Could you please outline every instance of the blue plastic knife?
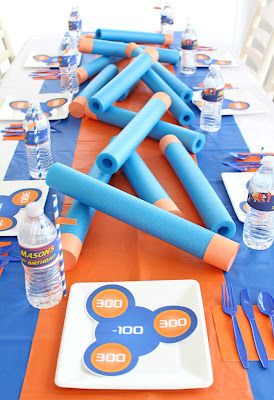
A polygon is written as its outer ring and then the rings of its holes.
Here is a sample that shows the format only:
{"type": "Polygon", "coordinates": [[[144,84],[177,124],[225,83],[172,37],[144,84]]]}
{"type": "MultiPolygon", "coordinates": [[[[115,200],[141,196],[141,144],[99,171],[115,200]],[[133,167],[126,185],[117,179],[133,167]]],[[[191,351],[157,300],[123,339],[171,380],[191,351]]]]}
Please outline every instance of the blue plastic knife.
{"type": "Polygon", "coordinates": [[[255,345],[258,355],[262,365],[265,369],[269,367],[269,362],[265,347],[258,329],[255,318],[252,306],[247,289],[243,289],[240,293],[240,297],[242,308],[250,324],[255,345]]]}

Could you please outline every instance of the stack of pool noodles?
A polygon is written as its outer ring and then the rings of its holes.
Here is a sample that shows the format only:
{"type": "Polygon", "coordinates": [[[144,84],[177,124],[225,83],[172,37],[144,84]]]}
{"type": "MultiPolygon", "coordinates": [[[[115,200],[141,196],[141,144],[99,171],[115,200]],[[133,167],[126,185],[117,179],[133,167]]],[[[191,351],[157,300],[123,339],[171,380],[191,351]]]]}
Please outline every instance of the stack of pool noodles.
{"type": "Polygon", "coordinates": [[[202,149],[205,142],[205,135],[185,127],[162,121],[161,117],[169,108],[180,123],[190,124],[193,118],[192,112],[186,103],[192,99],[192,91],[163,65],[157,61],[176,63],[178,59],[176,50],[150,47],[140,47],[131,41],[139,43],[169,44],[173,41],[169,35],[104,29],[98,29],[94,37],[82,37],[79,44],[79,51],[99,54],[98,58],[78,68],[78,79],[81,84],[94,77],[70,104],[70,113],[77,118],[85,116],[122,128],[121,132],[97,155],[96,162],[91,169],[89,175],[83,174],[61,164],[54,164],[49,170],[46,180],[49,186],[75,199],[66,217],[77,219],[77,225],[62,226],[62,239],[66,269],[71,269],[77,263],[87,232],[97,209],[163,240],[225,271],[229,270],[239,249],[239,244],[229,239],[235,234],[235,224],[215,192],[189,153],[197,153],[202,149]],[[183,219],[179,209],[136,151],[139,145],[147,136],[160,142],[160,148],[192,200],[205,225],[205,228],[183,219]],[[113,103],[126,97],[141,79],[155,93],[138,113],[114,106],[113,103]],[[109,179],[121,168],[139,198],[108,185],[109,179]],[[130,58],[130,62],[121,70],[115,64],[126,57],[130,58]]]}

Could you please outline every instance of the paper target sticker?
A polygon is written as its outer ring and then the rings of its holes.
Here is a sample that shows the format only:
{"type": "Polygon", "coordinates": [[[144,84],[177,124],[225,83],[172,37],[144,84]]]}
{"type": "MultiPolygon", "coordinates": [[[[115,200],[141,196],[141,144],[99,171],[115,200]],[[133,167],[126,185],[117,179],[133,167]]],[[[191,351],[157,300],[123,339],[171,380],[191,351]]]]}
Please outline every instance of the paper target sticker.
{"type": "Polygon", "coordinates": [[[247,102],[241,101],[236,101],[228,99],[224,99],[222,108],[224,109],[241,110],[245,110],[249,108],[250,106],[251,105],[247,102]]]}
{"type": "Polygon", "coordinates": [[[83,361],[86,368],[93,373],[108,376],[120,375],[128,372],[135,367],[140,357],[157,350],[158,345],[162,342],[170,344],[184,340],[192,334],[197,327],[198,322],[197,317],[193,310],[180,306],[165,306],[153,311],[145,307],[136,305],[134,297],[129,290],[119,285],[106,285],[97,289],[88,296],[86,303],[86,310],[89,316],[98,322],[95,331],[95,336],[96,340],[87,348],[83,356],[83,361]]]}
{"type": "MultiPolygon", "coordinates": [[[[66,98],[60,97],[57,98],[49,99],[48,101],[44,102],[40,102],[40,105],[42,110],[44,114],[48,117],[52,116],[52,110],[61,107],[67,103],[68,99],[66,98]]],[[[9,105],[12,109],[20,111],[24,113],[26,113],[30,105],[29,101],[23,100],[16,100],[18,101],[13,101],[9,103],[9,105]]]]}
{"type": "MultiPolygon", "coordinates": [[[[30,105],[31,101],[37,101],[40,105],[43,113],[51,120],[55,120],[64,119],[68,117],[69,111],[69,105],[72,99],[72,93],[43,93],[37,95],[33,97],[26,98],[18,96],[7,96],[1,104],[0,111],[0,120],[7,121],[23,121],[26,116],[26,113],[30,105]]],[[[32,116],[30,115],[29,117],[32,122],[32,116]]]]}
{"type": "Polygon", "coordinates": [[[45,65],[50,67],[52,66],[56,66],[57,63],[58,65],[58,56],[51,56],[44,54],[37,54],[39,55],[34,55],[33,58],[36,62],[40,63],[44,63],[45,65]]]}

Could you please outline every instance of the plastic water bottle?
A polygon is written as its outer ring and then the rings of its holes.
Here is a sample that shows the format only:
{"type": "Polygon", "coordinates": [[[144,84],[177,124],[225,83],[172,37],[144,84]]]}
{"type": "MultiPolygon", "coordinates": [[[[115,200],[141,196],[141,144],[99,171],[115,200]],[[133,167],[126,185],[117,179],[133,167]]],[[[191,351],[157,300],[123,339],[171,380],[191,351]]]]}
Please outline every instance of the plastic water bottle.
{"type": "Polygon", "coordinates": [[[174,22],[174,18],[173,11],[170,1],[166,1],[164,4],[164,5],[161,12],[161,27],[160,32],[164,34],[167,33],[172,34],[173,32],[173,28],[172,26],[174,22]]]}
{"type": "Polygon", "coordinates": [[[181,42],[181,46],[182,50],[181,55],[181,71],[182,73],[190,75],[195,73],[197,68],[196,65],[196,57],[198,41],[197,40],[197,34],[192,26],[189,21],[187,24],[187,28],[185,30],[182,35],[181,42]]]}
{"type": "Polygon", "coordinates": [[[78,7],[72,7],[68,20],[69,34],[71,38],[71,41],[73,49],[78,53],[78,45],[82,30],[82,19],[81,19],[78,7]]]}
{"type": "Polygon", "coordinates": [[[71,43],[71,37],[65,36],[62,41],[59,50],[58,59],[61,78],[61,92],[70,92],[74,94],[79,92],[79,85],[76,72],[77,66],[77,54],[71,43]]]}
{"type": "Polygon", "coordinates": [[[249,207],[244,225],[243,234],[243,240],[246,246],[258,250],[263,250],[268,248],[272,245],[274,237],[274,156],[265,156],[261,161],[261,166],[253,176],[250,182],[249,187],[248,199],[247,200],[249,207]]]}
{"type": "Polygon", "coordinates": [[[160,26],[159,22],[161,19],[161,7],[160,2],[159,0],[155,0],[153,1],[152,14],[152,25],[151,27],[153,32],[160,32],[160,26]]]}
{"type": "Polygon", "coordinates": [[[50,125],[46,115],[42,112],[41,107],[39,102],[35,101],[30,103],[30,107],[28,109],[23,123],[23,127],[25,134],[25,145],[27,153],[28,167],[30,176],[35,179],[44,179],[49,168],[53,162],[51,148],[50,125]],[[36,128],[32,125],[35,121],[36,128]]]}
{"type": "Polygon", "coordinates": [[[200,118],[200,125],[201,129],[207,132],[215,132],[219,130],[221,126],[221,122],[222,116],[221,114],[224,94],[224,88],[225,84],[222,76],[220,72],[220,67],[216,65],[210,65],[208,74],[203,82],[202,99],[203,104],[201,113],[200,118]]]}
{"type": "Polygon", "coordinates": [[[59,246],[56,229],[52,222],[47,218],[43,212],[43,208],[39,202],[33,202],[26,205],[24,218],[19,228],[18,236],[18,240],[20,247],[21,260],[25,273],[25,283],[26,293],[29,303],[34,307],[41,309],[51,308],[60,302],[62,295],[62,289],[61,276],[58,265],[59,259],[59,246]]]}

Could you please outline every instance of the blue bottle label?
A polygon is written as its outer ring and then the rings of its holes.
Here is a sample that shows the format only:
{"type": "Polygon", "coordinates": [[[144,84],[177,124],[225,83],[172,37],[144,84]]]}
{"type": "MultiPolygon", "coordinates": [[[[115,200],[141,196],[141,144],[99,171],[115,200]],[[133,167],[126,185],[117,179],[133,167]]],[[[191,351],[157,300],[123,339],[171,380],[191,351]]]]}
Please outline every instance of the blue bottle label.
{"type": "MultiPolygon", "coordinates": [[[[48,130],[46,127],[45,129],[39,130],[38,129],[37,136],[37,144],[39,144],[39,145],[44,143],[49,139],[48,134],[48,130]]],[[[35,135],[33,130],[31,131],[27,131],[25,137],[25,144],[27,145],[34,146],[36,145],[35,140],[35,135]]]]}
{"type": "Polygon", "coordinates": [[[51,242],[44,246],[36,248],[28,248],[21,246],[20,247],[21,263],[26,267],[35,267],[33,268],[41,267],[45,267],[54,262],[57,262],[59,257],[59,240],[57,235],[55,240],[51,242]]]}
{"type": "Polygon", "coordinates": [[[193,50],[197,49],[198,44],[198,40],[196,39],[182,39],[182,41],[181,45],[182,49],[187,50],[193,50]]]}
{"type": "Polygon", "coordinates": [[[69,21],[69,30],[72,31],[80,31],[82,28],[82,21],[80,20],[76,21],[69,21]]]}
{"type": "Polygon", "coordinates": [[[223,100],[224,94],[224,88],[216,89],[218,88],[204,88],[202,91],[202,99],[211,102],[218,102],[222,100],[223,100]]]}
{"type": "Polygon", "coordinates": [[[167,24],[172,25],[174,23],[173,18],[169,17],[165,15],[162,15],[161,18],[161,24],[167,24]]]}
{"type": "Polygon", "coordinates": [[[247,202],[252,208],[256,209],[256,210],[269,212],[270,211],[274,211],[274,195],[270,192],[263,193],[261,192],[250,192],[248,195],[247,202]]]}
{"type": "Polygon", "coordinates": [[[75,55],[71,55],[67,56],[58,56],[58,59],[59,67],[65,67],[77,65],[77,56],[75,55]]]}

